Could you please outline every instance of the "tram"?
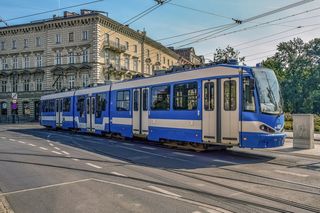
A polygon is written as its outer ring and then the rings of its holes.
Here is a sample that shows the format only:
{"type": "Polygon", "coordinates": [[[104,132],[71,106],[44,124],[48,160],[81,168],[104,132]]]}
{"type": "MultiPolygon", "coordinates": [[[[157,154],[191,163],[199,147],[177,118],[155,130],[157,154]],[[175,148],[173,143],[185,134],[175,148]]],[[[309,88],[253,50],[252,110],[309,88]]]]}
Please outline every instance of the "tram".
{"type": "Polygon", "coordinates": [[[227,147],[237,146],[245,148],[266,148],[282,146],[285,140],[283,107],[280,88],[274,71],[266,68],[222,64],[220,65],[211,65],[155,76],[110,83],[102,86],[90,87],[78,90],[52,94],[41,97],[41,111],[40,124],[48,128],[72,130],[103,135],[108,134],[117,135],[127,138],[141,137],[148,141],[161,142],[177,142],[181,144],[191,144],[199,146],[221,145],[227,147]]]}

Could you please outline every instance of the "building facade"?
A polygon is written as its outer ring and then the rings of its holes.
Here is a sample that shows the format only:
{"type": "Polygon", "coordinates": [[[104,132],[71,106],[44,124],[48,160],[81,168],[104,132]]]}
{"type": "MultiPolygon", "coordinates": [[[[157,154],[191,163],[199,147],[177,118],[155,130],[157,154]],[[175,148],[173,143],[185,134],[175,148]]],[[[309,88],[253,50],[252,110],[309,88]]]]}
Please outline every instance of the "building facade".
{"type": "Polygon", "coordinates": [[[69,90],[106,83],[110,81],[128,79],[138,75],[152,75],[154,70],[167,69],[178,64],[179,55],[148,37],[145,32],[136,31],[94,11],[82,10],[80,14],[65,12],[63,17],[55,16],[51,19],[32,22],[31,23],[0,28],[0,122],[9,119],[13,113],[23,119],[36,120],[39,115],[39,101],[41,96],[47,94],[65,90],[69,90]]]}
{"type": "Polygon", "coordinates": [[[195,50],[193,47],[190,47],[178,49],[174,49],[173,47],[168,47],[180,56],[180,62],[178,63],[189,65],[201,65],[205,63],[205,59],[204,56],[200,55],[196,55],[195,50]]]}

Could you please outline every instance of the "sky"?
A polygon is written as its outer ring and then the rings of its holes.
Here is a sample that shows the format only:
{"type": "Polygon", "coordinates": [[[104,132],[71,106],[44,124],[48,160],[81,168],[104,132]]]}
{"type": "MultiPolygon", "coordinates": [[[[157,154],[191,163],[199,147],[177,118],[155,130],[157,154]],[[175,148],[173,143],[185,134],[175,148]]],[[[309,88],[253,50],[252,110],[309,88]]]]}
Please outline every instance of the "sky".
{"type": "MultiPolygon", "coordinates": [[[[150,38],[160,41],[165,46],[174,46],[175,48],[191,46],[195,48],[197,54],[204,55],[207,60],[212,59],[215,48],[224,48],[229,45],[239,50],[241,56],[246,56],[246,63],[249,65],[254,65],[274,53],[279,43],[285,41],[298,37],[302,38],[305,42],[317,37],[320,38],[320,0],[315,0],[306,4],[240,25],[223,32],[204,41],[200,41],[190,44],[190,41],[194,41],[199,40],[199,34],[192,34],[187,36],[174,38],[165,40],[160,39],[217,26],[233,23],[232,18],[239,20],[243,20],[302,0],[299,0],[196,0],[172,0],[171,2],[160,7],[129,26],[136,30],[145,30],[150,38]],[[220,35],[230,32],[252,27],[269,21],[296,14],[302,13],[302,14],[258,27],[241,31],[227,35],[220,35]],[[171,45],[171,44],[183,40],[187,41],[171,45]],[[185,8],[185,7],[192,8],[193,10],[185,8]]],[[[0,16],[3,20],[7,20],[23,16],[66,7],[72,6],[94,1],[95,0],[0,0],[0,16]]],[[[122,23],[155,4],[155,0],[104,0],[99,2],[67,10],[77,12],[81,9],[89,9],[105,11],[110,18],[122,23]]],[[[8,25],[27,23],[31,21],[49,18],[54,14],[62,15],[63,10],[55,12],[47,13],[40,15],[8,21],[8,25]]],[[[5,26],[1,22],[0,26],[5,26]]]]}

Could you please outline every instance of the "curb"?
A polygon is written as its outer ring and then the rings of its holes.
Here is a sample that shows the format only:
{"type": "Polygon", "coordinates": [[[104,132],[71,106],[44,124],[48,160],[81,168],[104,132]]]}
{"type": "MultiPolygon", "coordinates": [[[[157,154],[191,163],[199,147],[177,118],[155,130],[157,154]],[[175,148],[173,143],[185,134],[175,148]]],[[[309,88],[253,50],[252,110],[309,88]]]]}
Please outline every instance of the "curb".
{"type": "MultiPolygon", "coordinates": [[[[320,143],[320,139],[316,138],[315,137],[314,141],[319,141],[320,143]]],[[[289,139],[293,139],[293,137],[286,136],[288,137],[285,138],[289,139]]]]}

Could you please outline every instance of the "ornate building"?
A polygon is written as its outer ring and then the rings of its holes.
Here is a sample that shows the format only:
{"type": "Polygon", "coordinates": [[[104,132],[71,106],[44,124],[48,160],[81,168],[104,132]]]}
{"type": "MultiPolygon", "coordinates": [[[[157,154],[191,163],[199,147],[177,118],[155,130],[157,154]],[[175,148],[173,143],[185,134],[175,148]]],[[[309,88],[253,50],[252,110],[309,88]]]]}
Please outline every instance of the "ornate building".
{"type": "Polygon", "coordinates": [[[152,75],[154,70],[165,69],[178,64],[179,55],[148,37],[145,32],[136,31],[109,18],[96,12],[88,10],[81,10],[81,14],[65,12],[63,17],[54,16],[52,19],[36,21],[30,23],[0,28],[0,122],[14,114],[33,120],[38,118],[39,99],[42,95],[68,89],[73,89],[101,84],[111,81],[131,78],[137,75],[152,75]]]}

